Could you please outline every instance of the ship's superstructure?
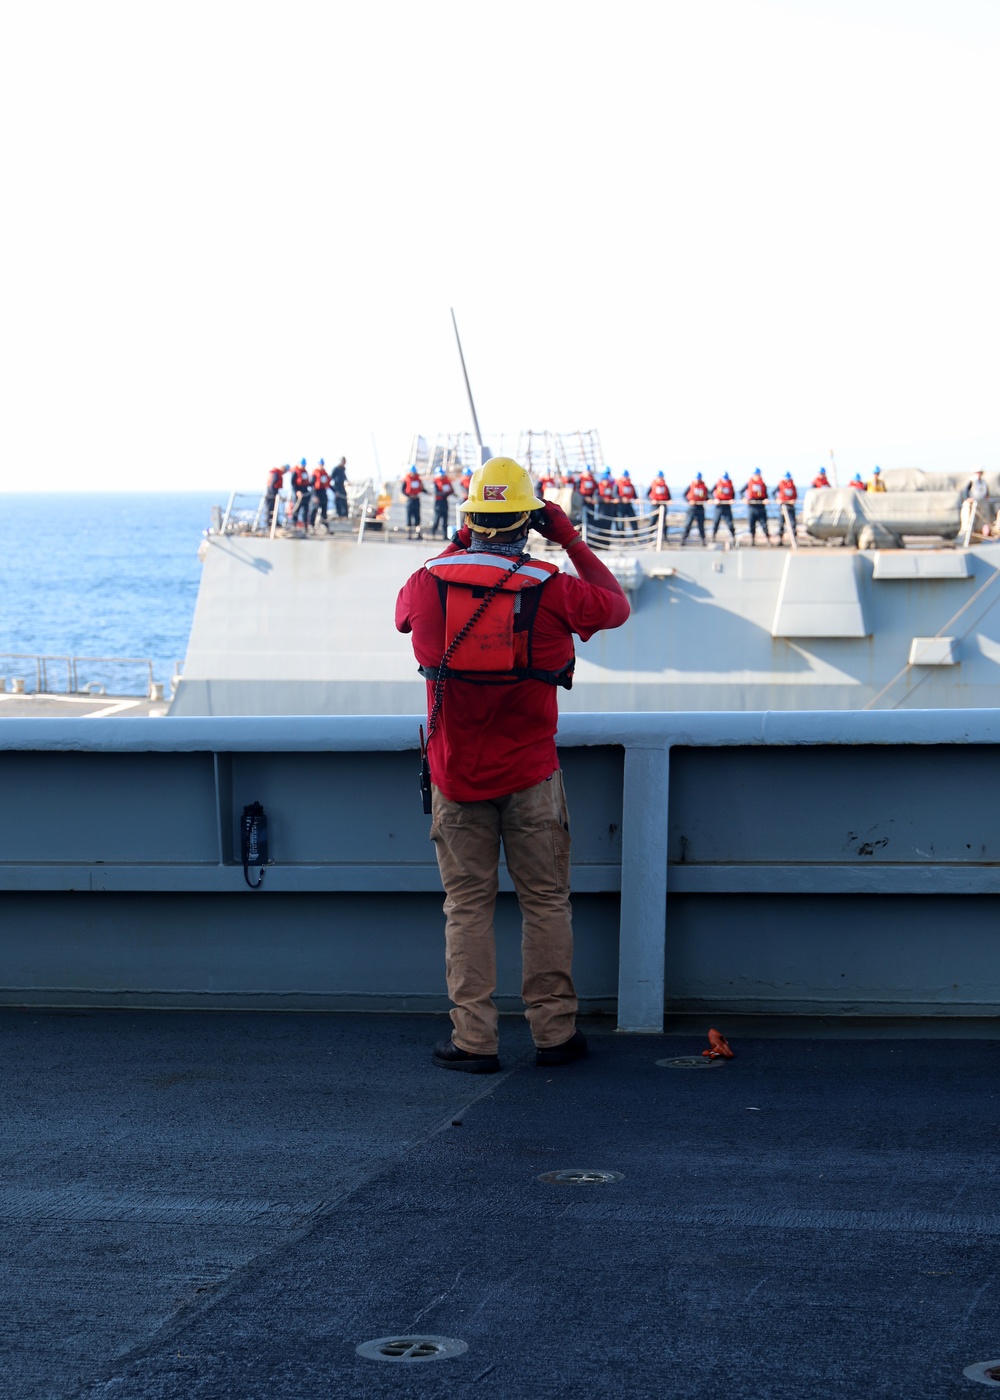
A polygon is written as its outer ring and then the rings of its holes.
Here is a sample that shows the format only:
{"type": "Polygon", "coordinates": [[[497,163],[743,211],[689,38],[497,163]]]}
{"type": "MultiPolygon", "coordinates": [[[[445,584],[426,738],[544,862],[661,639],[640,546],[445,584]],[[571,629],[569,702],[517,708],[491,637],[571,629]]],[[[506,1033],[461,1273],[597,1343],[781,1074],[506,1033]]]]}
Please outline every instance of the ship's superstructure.
{"type": "MultiPolygon", "coordinates": [[[[582,511],[571,486],[553,486],[562,504],[579,513],[586,534],[630,594],[633,612],[627,625],[579,646],[574,688],[561,698],[564,711],[795,710],[995,707],[1000,697],[1000,549],[990,534],[991,500],[1000,494],[1000,479],[986,477],[989,496],[980,511],[964,492],[967,474],[885,472],[888,491],[809,490],[799,502],[798,530],[787,547],[752,543],[738,516],[734,544],[681,542],[682,512],[640,500],[635,526],[582,511]]],[[[366,488],[352,494],[352,517],[328,531],[227,529],[222,515],[202,543],[203,573],[183,676],[177,677],[171,715],[402,714],[420,710],[425,692],[407,639],[394,632],[395,596],[408,575],[442,547],[443,540],[407,539],[398,490],[366,488]]],[[[599,468],[603,458],[597,433],[520,435],[515,450],[543,476],[572,478],[583,461],[599,468]]],[[[460,434],[415,442],[418,465],[451,473],[480,451],[477,442],[460,434]]],[[[535,536],[533,550],[570,567],[562,554],[535,536]]]]}

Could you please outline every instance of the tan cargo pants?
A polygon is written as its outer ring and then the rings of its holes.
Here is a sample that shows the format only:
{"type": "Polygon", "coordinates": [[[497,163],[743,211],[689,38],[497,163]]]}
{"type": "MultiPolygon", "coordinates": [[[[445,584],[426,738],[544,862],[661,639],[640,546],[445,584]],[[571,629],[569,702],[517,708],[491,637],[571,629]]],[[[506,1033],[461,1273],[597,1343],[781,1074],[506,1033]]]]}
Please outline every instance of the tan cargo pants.
{"type": "Polygon", "coordinates": [[[574,1035],[577,1001],[571,974],[573,948],[570,897],[570,843],[568,817],[561,772],[557,769],[548,779],[522,792],[484,802],[450,802],[434,786],[431,830],[445,893],[447,988],[452,1001],[453,1043],[472,1055],[498,1053],[498,1012],[492,999],[496,984],[494,917],[501,841],[522,914],[522,996],[535,1045],[545,1049],[562,1043],[574,1035]]]}

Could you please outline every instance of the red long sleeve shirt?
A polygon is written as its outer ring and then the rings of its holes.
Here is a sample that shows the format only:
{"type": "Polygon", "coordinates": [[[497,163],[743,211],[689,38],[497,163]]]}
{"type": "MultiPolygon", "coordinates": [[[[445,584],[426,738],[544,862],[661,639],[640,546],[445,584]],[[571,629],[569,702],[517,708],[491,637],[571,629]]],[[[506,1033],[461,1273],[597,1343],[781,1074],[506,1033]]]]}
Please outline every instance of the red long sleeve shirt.
{"type": "MultiPolygon", "coordinates": [[[[487,800],[521,791],[545,780],[558,766],[555,739],[558,720],[557,687],[542,681],[522,680],[512,684],[478,684],[449,677],[428,752],[432,780],[449,800],[463,802],[487,800]]],[[[532,667],[557,672],[571,659],[573,634],[585,641],[599,630],[621,626],[630,615],[629,603],[617,580],[582,540],[567,551],[580,577],[559,573],[543,585],[532,634],[532,667]]],[[[398,631],[412,634],[414,654],[420,666],[437,667],[446,649],[445,616],[437,580],[423,567],[404,584],[397,599],[395,619],[398,631]]],[[[427,682],[428,715],[433,704],[434,682],[427,682]]],[[[449,546],[444,555],[457,552],[457,546],[449,546]]]]}

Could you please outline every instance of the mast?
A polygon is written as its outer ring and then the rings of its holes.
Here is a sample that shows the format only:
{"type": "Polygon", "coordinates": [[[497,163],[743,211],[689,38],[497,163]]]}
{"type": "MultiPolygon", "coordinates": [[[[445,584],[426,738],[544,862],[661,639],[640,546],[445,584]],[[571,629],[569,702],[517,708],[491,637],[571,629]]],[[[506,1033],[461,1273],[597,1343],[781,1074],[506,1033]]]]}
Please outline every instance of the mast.
{"type": "Polygon", "coordinates": [[[451,316],[455,332],[465,385],[475,433],[475,437],[479,448],[480,464],[483,460],[483,444],[470,385],[455,316],[454,309],[450,308],[451,316]]]}

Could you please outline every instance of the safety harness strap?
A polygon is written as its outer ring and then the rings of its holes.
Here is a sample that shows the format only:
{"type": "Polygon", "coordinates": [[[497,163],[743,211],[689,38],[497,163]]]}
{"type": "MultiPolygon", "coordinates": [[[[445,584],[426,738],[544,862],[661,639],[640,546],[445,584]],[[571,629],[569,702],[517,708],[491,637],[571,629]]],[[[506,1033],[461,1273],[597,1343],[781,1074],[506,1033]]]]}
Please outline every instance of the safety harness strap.
{"type": "MultiPolygon", "coordinates": [[[[532,667],[515,667],[501,673],[465,672],[445,668],[444,674],[447,679],[456,679],[472,684],[502,685],[515,683],[522,680],[535,680],[571,690],[576,659],[575,655],[560,672],[554,672],[532,667]]],[[[439,667],[421,666],[417,670],[427,680],[436,682],[443,669],[439,667]]]]}

